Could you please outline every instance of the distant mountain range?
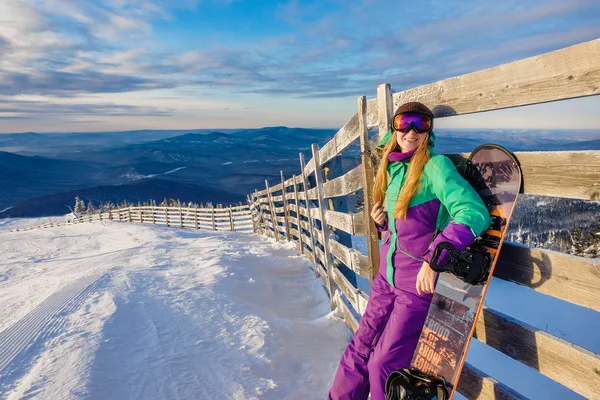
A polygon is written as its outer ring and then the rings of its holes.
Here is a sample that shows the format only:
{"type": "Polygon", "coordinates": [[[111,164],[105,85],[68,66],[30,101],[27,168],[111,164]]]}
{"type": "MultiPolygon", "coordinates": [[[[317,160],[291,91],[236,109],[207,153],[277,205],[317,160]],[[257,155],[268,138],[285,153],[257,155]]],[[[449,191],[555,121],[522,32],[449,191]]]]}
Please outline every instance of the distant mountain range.
{"type": "MultiPolygon", "coordinates": [[[[273,185],[280,182],[280,169],[286,178],[300,172],[299,153],[303,153],[308,161],[311,157],[310,150],[312,142],[322,146],[335,134],[336,130],[275,127],[258,129],[234,130],[152,131],[58,134],[21,133],[0,135],[0,217],[31,217],[68,213],[68,206],[73,206],[75,196],[94,203],[155,200],[159,202],[166,198],[177,198],[183,201],[223,203],[227,204],[245,201],[246,195],[257,189],[262,190],[266,179],[273,185]]],[[[480,144],[494,142],[515,151],[572,150],[600,149],[600,132],[547,130],[539,131],[509,130],[437,130],[436,151],[443,153],[468,152],[480,144]]],[[[356,143],[340,158],[345,171],[359,163],[359,149],[356,143]]]]}
{"type": "Polygon", "coordinates": [[[335,130],[272,127],[231,132],[212,131],[204,132],[189,132],[173,136],[173,132],[150,132],[146,141],[142,141],[143,134],[135,131],[129,140],[122,137],[130,134],[77,134],[73,137],[67,134],[47,136],[33,133],[0,135],[0,150],[18,147],[23,155],[0,151],[0,181],[3,189],[0,194],[0,218],[44,216],[68,212],[68,206],[73,206],[76,194],[87,203],[91,201],[95,204],[111,201],[117,204],[124,199],[130,202],[150,200],[161,201],[165,198],[176,198],[182,201],[225,203],[235,203],[245,200],[248,193],[264,187],[265,178],[273,184],[280,182],[280,169],[287,177],[299,171],[299,153],[303,152],[308,160],[311,143],[325,144],[333,135],[335,130]]]}

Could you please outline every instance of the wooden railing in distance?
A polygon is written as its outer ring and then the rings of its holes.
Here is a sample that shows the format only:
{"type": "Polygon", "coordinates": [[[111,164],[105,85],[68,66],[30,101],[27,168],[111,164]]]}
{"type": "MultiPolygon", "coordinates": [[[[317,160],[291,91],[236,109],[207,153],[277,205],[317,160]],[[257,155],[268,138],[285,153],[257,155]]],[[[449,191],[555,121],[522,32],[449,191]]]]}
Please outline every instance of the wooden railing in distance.
{"type": "MultiPolygon", "coordinates": [[[[313,157],[306,163],[301,156],[299,174],[277,183],[248,195],[255,232],[296,243],[300,252],[308,257],[331,299],[332,307],[339,307],[348,326],[355,332],[360,321],[355,317],[364,312],[369,296],[352,283],[340,268],[342,264],[362,278],[372,280],[378,268],[378,239],[369,213],[372,206],[371,191],[374,171],[367,156],[374,148],[365,141],[370,128],[377,128],[381,136],[388,131],[392,110],[405,101],[419,101],[429,106],[437,118],[600,94],[600,38],[553,52],[392,94],[388,84],[378,87],[376,98],[366,101],[360,98],[357,112],[320,150],[314,146],[313,157]],[[336,177],[323,180],[323,170],[327,163],[349,151],[352,145],[360,145],[360,164],[336,177]],[[364,211],[356,213],[335,211],[329,201],[354,195],[367,187],[364,211]],[[355,237],[366,236],[366,253],[340,243],[332,233],[343,231],[355,237]]],[[[532,368],[569,389],[588,398],[600,398],[600,355],[538,329],[526,322],[487,307],[477,322],[477,338],[487,345],[532,368]]],[[[494,277],[528,287],[536,291],[600,313],[600,265],[599,261],[506,242],[500,254],[494,277]]],[[[600,151],[516,152],[524,174],[523,193],[527,194],[600,201],[600,151]]],[[[527,397],[467,363],[457,389],[469,399],[523,399],[527,397]]],[[[449,154],[459,171],[465,160],[466,154],[449,154]]]]}
{"type": "Polygon", "coordinates": [[[103,213],[73,217],[65,216],[63,222],[53,222],[25,228],[15,228],[10,231],[22,231],[83,223],[88,222],[113,220],[163,225],[171,227],[202,229],[218,231],[236,231],[247,232],[254,231],[251,218],[250,205],[245,205],[222,208],[162,207],[145,206],[114,209],[103,213]]]}

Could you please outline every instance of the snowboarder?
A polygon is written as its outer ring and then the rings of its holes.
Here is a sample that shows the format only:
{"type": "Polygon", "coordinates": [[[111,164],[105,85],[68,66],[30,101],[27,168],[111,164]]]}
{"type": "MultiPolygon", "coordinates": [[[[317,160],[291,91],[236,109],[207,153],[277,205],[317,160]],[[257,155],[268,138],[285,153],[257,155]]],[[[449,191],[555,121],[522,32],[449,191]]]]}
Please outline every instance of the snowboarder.
{"type": "MultiPolygon", "coordinates": [[[[372,400],[385,400],[385,380],[392,371],[409,366],[428,312],[438,275],[430,268],[428,263],[438,243],[449,242],[460,252],[490,225],[490,215],[477,192],[460,175],[449,158],[432,152],[436,138],[433,131],[433,112],[418,101],[402,104],[394,113],[391,130],[380,140],[381,160],[376,177],[373,193],[375,204],[371,214],[379,231],[384,233],[379,272],[372,284],[368,305],[361,319],[358,330],[344,352],[329,394],[329,400],[366,399],[370,391],[372,400]]],[[[442,254],[440,264],[448,254],[442,254]]]]}

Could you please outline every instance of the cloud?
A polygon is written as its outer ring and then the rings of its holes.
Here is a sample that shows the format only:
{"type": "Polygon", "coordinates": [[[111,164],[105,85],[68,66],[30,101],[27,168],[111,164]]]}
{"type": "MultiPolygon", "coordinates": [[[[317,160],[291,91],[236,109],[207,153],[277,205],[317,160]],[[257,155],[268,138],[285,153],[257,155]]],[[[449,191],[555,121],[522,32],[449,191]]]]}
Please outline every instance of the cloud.
{"type": "MultiPolygon", "coordinates": [[[[500,2],[485,1],[433,0],[406,5],[382,0],[366,0],[349,3],[341,0],[303,1],[292,0],[274,7],[264,7],[261,21],[249,22],[250,35],[242,35],[227,25],[218,26],[217,33],[206,30],[196,35],[196,25],[179,25],[179,11],[186,9],[196,18],[218,18],[214,15],[204,16],[202,6],[221,2],[221,10],[234,9],[238,4],[227,0],[184,1],[160,0],[5,0],[0,3],[0,92],[18,104],[22,96],[43,96],[48,101],[94,95],[98,113],[113,112],[106,104],[117,94],[141,94],[134,101],[157,90],[170,90],[169,97],[176,98],[186,91],[196,96],[215,96],[256,95],[264,98],[339,99],[374,93],[377,85],[386,82],[398,91],[596,38],[600,35],[596,22],[600,14],[596,0],[522,2],[515,0],[500,2]],[[162,33],[174,27],[181,30],[167,39],[162,33]]],[[[131,103],[131,112],[135,115],[137,103],[131,103]]],[[[94,112],[92,107],[84,108],[78,110],[94,112]]],[[[26,109],[21,107],[20,115],[25,115],[26,109]]],[[[124,113],[129,108],[120,106],[124,113]]]]}
{"type": "Polygon", "coordinates": [[[16,119],[41,120],[46,120],[51,117],[60,117],[69,122],[74,117],[85,117],[88,123],[89,116],[97,117],[102,116],[135,116],[139,117],[148,116],[170,116],[174,111],[173,109],[152,107],[109,104],[63,104],[52,103],[45,101],[25,101],[0,99],[0,120],[16,119]]]}
{"type": "Polygon", "coordinates": [[[41,71],[32,73],[24,73],[14,72],[0,73],[0,92],[7,95],[38,94],[60,96],[73,96],[84,93],[112,93],[127,92],[172,87],[171,83],[163,81],[156,81],[139,77],[131,76],[104,74],[92,71],[74,72],[41,71]]]}

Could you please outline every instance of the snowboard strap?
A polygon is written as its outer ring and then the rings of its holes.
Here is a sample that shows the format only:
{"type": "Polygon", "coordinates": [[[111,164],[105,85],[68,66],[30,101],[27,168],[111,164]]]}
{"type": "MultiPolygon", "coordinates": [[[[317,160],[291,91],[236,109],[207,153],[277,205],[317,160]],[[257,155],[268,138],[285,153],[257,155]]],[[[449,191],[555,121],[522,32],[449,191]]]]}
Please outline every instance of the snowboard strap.
{"type": "Polygon", "coordinates": [[[448,393],[445,382],[442,378],[431,377],[413,368],[404,368],[392,372],[386,380],[385,391],[386,400],[448,400],[448,393]]]}
{"type": "Polygon", "coordinates": [[[433,255],[429,264],[432,269],[437,272],[450,272],[465,282],[474,285],[485,283],[487,281],[491,265],[491,254],[484,246],[484,240],[478,236],[466,250],[462,252],[458,252],[452,244],[446,241],[438,244],[434,250],[433,255]],[[450,261],[442,265],[437,265],[442,252],[442,250],[446,250],[450,255],[450,261]]]}

